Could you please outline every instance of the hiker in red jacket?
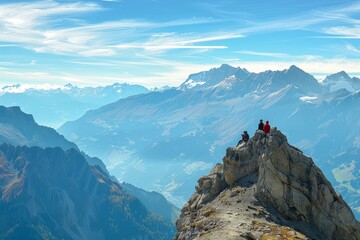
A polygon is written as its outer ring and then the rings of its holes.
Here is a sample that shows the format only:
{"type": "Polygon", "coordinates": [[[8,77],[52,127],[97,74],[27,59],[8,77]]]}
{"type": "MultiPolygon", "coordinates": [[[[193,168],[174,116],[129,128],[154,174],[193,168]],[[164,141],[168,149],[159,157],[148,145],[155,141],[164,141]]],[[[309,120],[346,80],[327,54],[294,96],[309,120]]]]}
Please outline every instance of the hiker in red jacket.
{"type": "Polygon", "coordinates": [[[266,121],[265,125],[263,126],[263,130],[265,133],[269,133],[270,132],[270,128],[269,121],[266,121]]]}

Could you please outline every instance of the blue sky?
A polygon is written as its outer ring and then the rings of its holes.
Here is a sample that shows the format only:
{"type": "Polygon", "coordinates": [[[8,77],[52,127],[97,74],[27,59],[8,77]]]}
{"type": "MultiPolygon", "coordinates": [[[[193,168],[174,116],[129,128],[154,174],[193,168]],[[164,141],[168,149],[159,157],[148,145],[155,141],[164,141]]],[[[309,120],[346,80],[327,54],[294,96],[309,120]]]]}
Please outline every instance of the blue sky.
{"type": "Polygon", "coordinates": [[[66,0],[48,0],[34,1],[1,0],[0,8],[0,85],[19,84],[63,85],[70,83],[80,86],[108,85],[117,82],[124,82],[140,84],[149,87],[157,87],[165,85],[177,86],[186,79],[189,74],[219,66],[223,63],[246,68],[251,71],[258,72],[270,69],[275,70],[285,69],[294,64],[319,78],[343,70],[354,76],[360,76],[360,1],[332,0],[305,1],[301,0],[278,0],[270,1],[226,0],[220,1],[196,0],[84,0],[80,1],[66,0]]]}

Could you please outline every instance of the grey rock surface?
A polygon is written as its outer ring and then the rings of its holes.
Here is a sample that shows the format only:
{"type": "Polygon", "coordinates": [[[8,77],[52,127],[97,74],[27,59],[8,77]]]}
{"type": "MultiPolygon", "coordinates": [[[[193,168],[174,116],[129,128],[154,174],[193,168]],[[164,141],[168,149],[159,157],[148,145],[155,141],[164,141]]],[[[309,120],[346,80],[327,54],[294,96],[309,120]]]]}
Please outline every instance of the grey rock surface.
{"type": "Polygon", "coordinates": [[[314,163],[310,157],[306,156],[298,149],[288,144],[286,136],[274,127],[267,136],[263,131],[258,131],[247,143],[243,143],[235,148],[228,148],[223,159],[223,164],[217,164],[210,174],[199,179],[196,191],[182,210],[182,214],[177,222],[177,228],[178,232],[175,239],[214,239],[220,236],[224,239],[251,239],[249,236],[255,239],[272,239],[271,235],[275,230],[282,233],[288,239],[300,239],[360,239],[360,224],[355,218],[350,208],[342,198],[333,188],[322,172],[314,163]],[[199,221],[204,222],[211,220],[217,222],[212,228],[200,226],[199,221]],[[249,208],[258,213],[249,216],[249,208]],[[241,226],[234,229],[233,225],[242,222],[241,226]],[[288,233],[295,233],[289,237],[288,233]],[[226,224],[220,224],[226,220],[226,224]]]}

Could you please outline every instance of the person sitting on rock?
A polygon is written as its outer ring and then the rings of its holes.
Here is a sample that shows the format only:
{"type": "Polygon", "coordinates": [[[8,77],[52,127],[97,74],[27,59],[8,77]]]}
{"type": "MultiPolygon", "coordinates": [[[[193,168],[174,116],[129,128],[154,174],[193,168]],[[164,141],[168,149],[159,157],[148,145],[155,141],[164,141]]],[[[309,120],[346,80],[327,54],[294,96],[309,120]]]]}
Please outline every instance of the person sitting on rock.
{"type": "Polygon", "coordinates": [[[242,138],[238,143],[237,146],[238,146],[243,142],[247,142],[249,139],[249,135],[246,130],[242,133],[244,134],[241,134],[242,138]]]}
{"type": "Polygon", "coordinates": [[[263,126],[263,130],[266,134],[270,132],[270,126],[269,121],[266,121],[265,125],[263,126]]]}
{"type": "Polygon", "coordinates": [[[263,130],[264,122],[263,124],[263,119],[260,119],[260,123],[258,125],[258,130],[263,130]]]}

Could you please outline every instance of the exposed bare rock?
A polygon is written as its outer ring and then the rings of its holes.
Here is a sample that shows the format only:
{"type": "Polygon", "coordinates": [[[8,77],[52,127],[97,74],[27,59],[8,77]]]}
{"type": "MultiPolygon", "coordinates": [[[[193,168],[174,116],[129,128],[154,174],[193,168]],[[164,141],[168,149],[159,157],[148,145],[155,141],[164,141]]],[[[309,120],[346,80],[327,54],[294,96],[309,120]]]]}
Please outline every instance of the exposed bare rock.
{"type": "Polygon", "coordinates": [[[182,214],[177,222],[178,233],[174,239],[347,239],[352,240],[360,239],[360,223],[356,221],[351,210],[342,198],[334,190],[319,168],[315,166],[311,158],[306,156],[298,149],[288,144],[286,136],[274,127],[269,134],[259,131],[246,143],[242,144],[236,148],[228,148],[221,164],[216,165],[209,175],[199,179],[196,191],[182,210],[182,214]]]}

